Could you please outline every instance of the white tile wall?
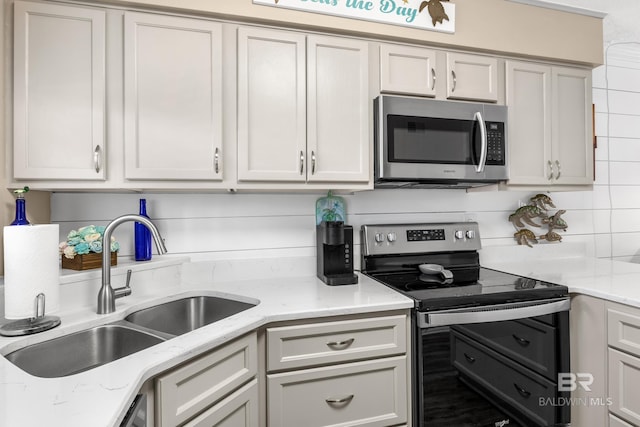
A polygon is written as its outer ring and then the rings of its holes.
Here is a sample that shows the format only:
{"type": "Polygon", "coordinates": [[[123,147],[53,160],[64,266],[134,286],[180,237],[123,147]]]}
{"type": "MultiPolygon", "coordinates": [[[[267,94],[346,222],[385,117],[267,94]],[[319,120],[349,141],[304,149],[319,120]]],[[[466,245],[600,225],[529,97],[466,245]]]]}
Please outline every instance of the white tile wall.
{"type": "Polygon", "coordinates": [[[594,70],[593,77],[593,96],[596,112],[596,132],[598,136],[597,165],[597,182],[596,191],[600,191],[600,197],[595,197],[594,228],[597,255],[632,262],[640,262],[640,39],[638,43],[619,43],[611,41],[605,51],[605,65],[594,70]]]}

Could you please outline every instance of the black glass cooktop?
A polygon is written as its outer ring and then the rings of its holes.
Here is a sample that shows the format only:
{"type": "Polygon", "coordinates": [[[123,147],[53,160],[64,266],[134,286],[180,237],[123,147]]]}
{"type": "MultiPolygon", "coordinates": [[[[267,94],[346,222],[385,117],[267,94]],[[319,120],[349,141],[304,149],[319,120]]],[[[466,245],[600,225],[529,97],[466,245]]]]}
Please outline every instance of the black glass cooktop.
{"type": "Polygon", "coordinates": [[[374,278],[388,286],[399,291],[415,300],[417,309],[421,311],[427,311],[439,309],[458,308],[526,301],[568,296],[568,289],[564,286],[506,273],[486,268],[480,268],[472,272],[467,271],[461,272],[453,271],[454,281],[449,283],[437,276],[425,275],[417,271],[387,272],[369,274],[374,278]]]}

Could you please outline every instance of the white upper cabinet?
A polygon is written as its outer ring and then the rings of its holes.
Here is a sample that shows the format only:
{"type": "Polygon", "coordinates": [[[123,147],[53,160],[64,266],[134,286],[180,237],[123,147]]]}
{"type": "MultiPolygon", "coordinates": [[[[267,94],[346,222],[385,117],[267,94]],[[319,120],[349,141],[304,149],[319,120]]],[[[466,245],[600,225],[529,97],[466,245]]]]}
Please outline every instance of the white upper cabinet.
{"type": "Polygon", "coordinates": [[[368,70],[368,42],[332,37],[325,37],[268,29],[243,27],[238,29],[238,181],[266,181],[299,183],[318,182],[336,183],[369,181],[370,109],[368,70]]]}
{"type": "Polygon", "coordinates": [[[290,32],[240,27],[238,31],[238,180],[300,181],[305,182],[306,134],[306,82],[305,35],[290,32]]]}
{"type": "Polygon", "coordinates": [[[552,67],[552,103],[553,109],[552,138],[554,142],[552,146],[552,157],[554,165],[554,176],[556,184],[593,184],[593,170],[592,109],[592,94],[591,71],[582,69],[559,67],[552,67]]]}
{"type": "Polygon", "coordinates": [[[315,182],[367,182],[369,178],[369,154],[371,121],[369,112],[368,43],[361,41],[331,37],[308,36],[307,69],[307,151],[308,161],[307,180],[315,182]]]}
{"type": "Polygon", "coordinates": [[[380,92],[450,99],[491,102],[497,102],[499,94],[498,63],[497,58],[472,54],[447,52],[419,47],[382,43],[380,47],[380,92]]]}
{"type": "Polygon", "coordinates": [[[436,51],[418,47],[383,44],[380,47],[380,92],[436,97],[436,51]]]}
{"type": "Polygon", "coordinates": [[[508,130],[509,169],[509,185],[530,185],[539,186],[562,185],[590,185],[593,180],[593,151],[590,132],[592,121],[590,110],[591,104],[591,74],[589,70],[558,67],[532,63],[513,61],[506,61],[506,102],[509,109],[508,130]]]}
{"type": "Polygon", "coordinates": [[[447,98],[451,99],[472,100],[490,102],[496,102],[498,98],[498,62],[496,58],[478,55],[447,52],[446,56],[447,74],[447,98]]]}
{"type": "Polygon", "coordinates": [[[126,12],[124,28],[125,179],[170,180],[223,180],[222,127],[222,27],[219,23],[203,20],[142,13],[126,12]]]}
{"type": "Polygon", "coordinates": [[[16,0],[14,12],[14,93],[13,178],[19,179],[100,180],[105,179],[105,36],[105,12],[101,10],[56,4],[21,2],[16,0]]]}

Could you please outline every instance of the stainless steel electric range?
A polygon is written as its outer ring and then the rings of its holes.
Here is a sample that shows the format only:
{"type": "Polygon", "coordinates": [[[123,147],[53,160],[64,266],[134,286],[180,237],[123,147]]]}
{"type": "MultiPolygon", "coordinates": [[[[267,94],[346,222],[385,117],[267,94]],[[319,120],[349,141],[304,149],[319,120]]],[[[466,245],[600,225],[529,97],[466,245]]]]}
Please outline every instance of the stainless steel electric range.
{"type": "Polygon", "coordinates": [[[570,422],[570,407],[561,403],[568,402],[569,392],[558,386],[558,374],[569,372],[569,300],[567,287],[481,267],[479,262],[480,234],[477,222],[458,223],[362,225],[362,272],[390,287],[414,299],[413,322],[413,426],[437,427],[567,426],[570,422]]]}

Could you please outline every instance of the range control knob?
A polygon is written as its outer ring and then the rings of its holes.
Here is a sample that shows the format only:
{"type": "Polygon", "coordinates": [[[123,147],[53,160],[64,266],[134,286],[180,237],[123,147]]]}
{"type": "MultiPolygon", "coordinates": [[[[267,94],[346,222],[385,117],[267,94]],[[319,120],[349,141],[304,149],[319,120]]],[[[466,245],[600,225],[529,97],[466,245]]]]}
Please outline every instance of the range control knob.
{"type": "Polygon", "coordinates": [[[474,239],[476,235],[475,231],[473,230],[467,230],[466,233],[466,238],[469,239],[474,239]]]}
{"type": "Polygon", "coordinates": [[[464,239],[465,235],[464,231],[460,230],[456,230],[454,234],[456,240],[460,240],[464,239]]]}
{"type": "Polygon", "coordinates": [[[394,243],[397,239],[397,237],[396,233],[392,232],[387,234],[387,240],[392,243],[393,241],[394,243]]]}
{"type": "Polygon", "coordinates": [[[376,233],[375,236],[375,241],[378,243],[383,243],[385,240],[385,235],[382,233],[376,233]]]}

